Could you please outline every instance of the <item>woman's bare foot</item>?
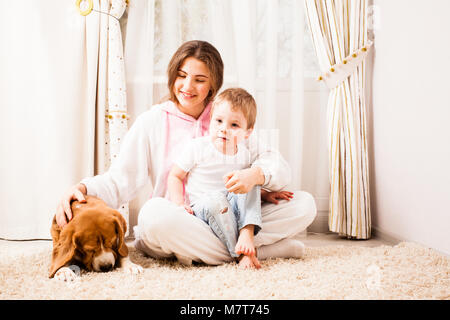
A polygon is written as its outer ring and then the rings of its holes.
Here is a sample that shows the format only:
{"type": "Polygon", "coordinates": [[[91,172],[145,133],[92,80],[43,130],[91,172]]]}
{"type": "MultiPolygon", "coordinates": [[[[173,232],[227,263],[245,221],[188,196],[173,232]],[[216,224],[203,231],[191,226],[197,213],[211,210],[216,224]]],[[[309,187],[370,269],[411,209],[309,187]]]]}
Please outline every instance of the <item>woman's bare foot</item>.
{"type": "Polygon", "coordinates": [[[260,264],[258,259],[257,259],[256,255],[249,256],[245,255],[242,255],[238,258],[239,262],[239,267],[246,269],[250,268],[254,268],[259,269],[261,268],[261,264],[260,264]]]}
{"type": "Polygon", "coordinates": [[[252,225],[247,225],[240,230],[239,235],[239,236],[235,249],[236,254],[241,255],[252,256],[256,255],[253,239],[254,230],[254,226],[252,225]]]}

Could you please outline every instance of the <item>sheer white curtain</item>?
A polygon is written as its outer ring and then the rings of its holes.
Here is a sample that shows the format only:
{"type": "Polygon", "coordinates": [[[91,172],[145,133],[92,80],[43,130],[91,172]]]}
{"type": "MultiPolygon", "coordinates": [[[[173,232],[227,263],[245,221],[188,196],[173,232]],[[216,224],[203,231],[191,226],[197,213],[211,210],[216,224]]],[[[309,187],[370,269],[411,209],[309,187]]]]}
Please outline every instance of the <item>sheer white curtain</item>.
{"type": "Polygon", "coordinates": [[[254,95],[258,104],[257,134],[268,142],[277,146],[291,163],[294,177],[291,188],[300,189],[302,182],[301,178],[303,146],[303,121],[304,95],[302,61],[303,43],[303,5],[297,1],[252,0],[248,1],[192,0],[177,0],[161,1],[155,0],[154,80],[163,85],[156,85],[155,102],[166,95],[165,76],[165,69],[172,54],[185,40],[200,39],[208,41],[215,45],[221,53],[225,66],[225,76],[223,89],[233,86],[241,86],[254,95]]]}
{"type": "MultiPolygon", "coordinates": [[[[117,142],[126,131],[126,98],[123,65],[119,58],[122,44],[119,21],[124,9],[125,0],[92,0],[94,10],[86,16],[79,15],[75,0],[48,0],[42,1],[28,0],[2,1],[0,15],[2,46],[0,64],[0,104],[2,116],[0,120],[0,238],[11,239],[50,239],[50,226],[58,201],[66,190],[84,177],[103,172],[109,165],[119,146],[117,142]]],[[[126,206],[122,210],[126,216],[126,206]]]]}
{"type": "MultiPolygon", "coordinates": [[[[49,229],[58,201],[67,188],[85,177],[104,172],[114,152],[109,149],[114,135],[119,138],[133,122],[136,116],[149,108],[167,94],[165,71],[173,52],[186,40],[199,39],[209,41],[219,49],[225,62],[225,81],[223,87],[242,86],[254,95],[259,107],[256,134],[278,147],[293,169],[293,180],[289,190],[306,190],[317,196],[317,187],[325,176],[313,159],[321,158],[318,133],[320,117],[317,111],[317,104],[304,104],[304,72],[302,40],[304,36],[302,3],[296,0],[228,0],[131,0],[127,9],[122,16],[109,7],[110,3],[123,3],[122,0],[93,0],[94,11],[84,17],[80,15],[73,0],[0,0],[1,7],[0,16],[2,46],[0,64],[0,106],[2,114],[0,118],[0,238],[15,239],[50,238],[49,229]],[[126,77],[118,88],[108,78],[108,58],[111,54],[106,32],[112,23],[116,28],[118,21],[121,27],[126,77]],[[112,110],[108,87],[116,94],[121,87],[127,94],[115,97],[120,107],[112,110]],[[125,125],[120,125],[112,135],[110,126],[123,121],[125,125]]],[[[140,198],[130,204],[130,226],[135,225],[140,204],[148,197],[151,185],[141,192],[140,198]]]]}
{"type": "MultiPolygon", "coordinates": [[[[312,103],[305,103],[304,68],[303,58],[304,44],[304,7],[302,1],[292,0],[229,0],[162,0],[142,1],[134,0],[130,3],[124,23],[125,53],[129,108],[132,118],[167,96],[166,67],[172,55],[183,42],[195,39],[205,40],[213,44],[221,53],[225,66],[225,76],[223,88],[239,86],[244,88],[254,95],[258,104],[258,118],[255,132],[263,139],[277,147],[290,163],[293,171],[293,180],[288,190],[306,190],[317,196],[316,190],[327,183],[327,164],[319,166],[315,159],[321,157],[326,160],[326,150],[319,146],[320,141],[321,117],[317,100],[311,99],[312,103]]],[[[130,219],[131,223],[135,222],[139,208],[148,196],[149,190],[142,192],[139,202],[133,204],[130,219]]]]}
{"type": "Polygon", "coordinates": [[[0,117],[0,176],[0,238],[19,239],[50,238],[49,231],[58,200],[66,189],[83,177],[94,173],[96,75],[97,61],[96,49],[98,35],[89,34],[86,30],[99,22],[94,19],[84,19],[77,11],[72,0],[56,0],[50,1],[19,0],[15,1],[2,1],[0,15],[2,46],[0,64],[0,105],[2,117],[0,117]]]}

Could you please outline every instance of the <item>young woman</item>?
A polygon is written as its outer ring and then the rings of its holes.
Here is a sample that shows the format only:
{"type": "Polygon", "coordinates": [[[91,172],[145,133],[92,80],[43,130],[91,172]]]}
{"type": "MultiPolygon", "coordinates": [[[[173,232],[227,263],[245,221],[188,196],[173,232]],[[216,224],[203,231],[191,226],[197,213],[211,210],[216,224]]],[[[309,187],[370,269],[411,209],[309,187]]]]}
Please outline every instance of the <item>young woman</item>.
{"type": "MultiPolygon", "coordinates": [[[[209,42],[199,41],[190,41],[185,43],[175,52],[168,66],[168,85],[170,96],[168,101],[154,106],[149,110],[139,115],[123,140],[119,156],[106,173],[85,179],[68,190],[59,203],[56,215],[57,223],[63,228],[71,218],[70,201],[75,198],[82,202],[86,194],[97,196],[105,201],[109,206],[116,208],[134,198],[141,187],[145,186],[150,179],[154,188],[151,198],[144,204],[139,213],[138,224],[135,228],[136,248],[155,258],[177,257],[181,263],[189,264],[193,261],[216,265],[233,260],[225,246],[207,224],[186,212],[183,206],[177,206],[167,199],[167,177],[172,165],[173,154],[190,139],[206,135],[209,127],[211,102],[221,87],[223,80],[223,63],[219,53],[209,42]]],[[[262,205],[262,229],[254,239],[259,260],[273,257],[302,257],[304,246],[301,242],[292,238],[311,224],[316,215],[316,206],[313,198],[308,192],[296,191],[289,201],[282,201],[278,204],[266,203],[262,205]]],[[[229,192],[240,193],[248,193],[256,184],[270,190],[279,190],[288,184],[290,177],[290,168],[278,151],[269,148],[258,142],[253,134],[246,145],[251,154],[252,168],[232,172],[225,186],[229,192]]]]}

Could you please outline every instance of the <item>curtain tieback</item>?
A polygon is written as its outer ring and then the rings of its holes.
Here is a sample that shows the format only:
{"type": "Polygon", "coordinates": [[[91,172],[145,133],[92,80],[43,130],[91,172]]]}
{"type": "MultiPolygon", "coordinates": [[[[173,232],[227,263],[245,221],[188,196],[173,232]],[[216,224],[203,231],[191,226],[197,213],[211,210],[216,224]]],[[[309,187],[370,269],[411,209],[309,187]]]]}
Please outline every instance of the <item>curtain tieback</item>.
{"type": "Polygon", "coordinates": [[[326,72],[319,76],[318,81],[324,81],[328,88],[331,89],[335,88],[356,71],[357,67],[363,62],[371,48],[372,48],[373,42],[369,40],[366,45],[360,48],[342,60],[341,62],[334,65],[326,72]]]}

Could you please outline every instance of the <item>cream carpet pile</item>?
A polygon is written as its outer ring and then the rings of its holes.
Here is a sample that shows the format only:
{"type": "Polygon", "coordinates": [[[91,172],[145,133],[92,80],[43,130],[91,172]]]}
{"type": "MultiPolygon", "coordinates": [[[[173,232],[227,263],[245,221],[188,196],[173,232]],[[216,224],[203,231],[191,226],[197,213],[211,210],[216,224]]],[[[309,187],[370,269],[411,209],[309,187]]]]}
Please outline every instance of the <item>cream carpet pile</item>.
{"type": "Polygon", "coordinates": [[[408,299],[450,299],[450,258],[430,249],[405,241],[395,246],[364,247],[348,246],[331,246],[306,248],[306,253],[303,259],[274,259],[262,261],[262,270],[242,270],[232,263],[215,267],[202,265],[184,266],[176,261],[156,260],[148,257],[130,247],[130,259],[144,267],[144,273],[139,275],[125,274],[117,270],[107,273],[82,272],[82,276],[73,282],[67,283],[48,278],[48,271],[50,263],[51,248],[43,248],[23,253],[3,252],[0,259],[0,299],[231,299],[408,299]]]}

